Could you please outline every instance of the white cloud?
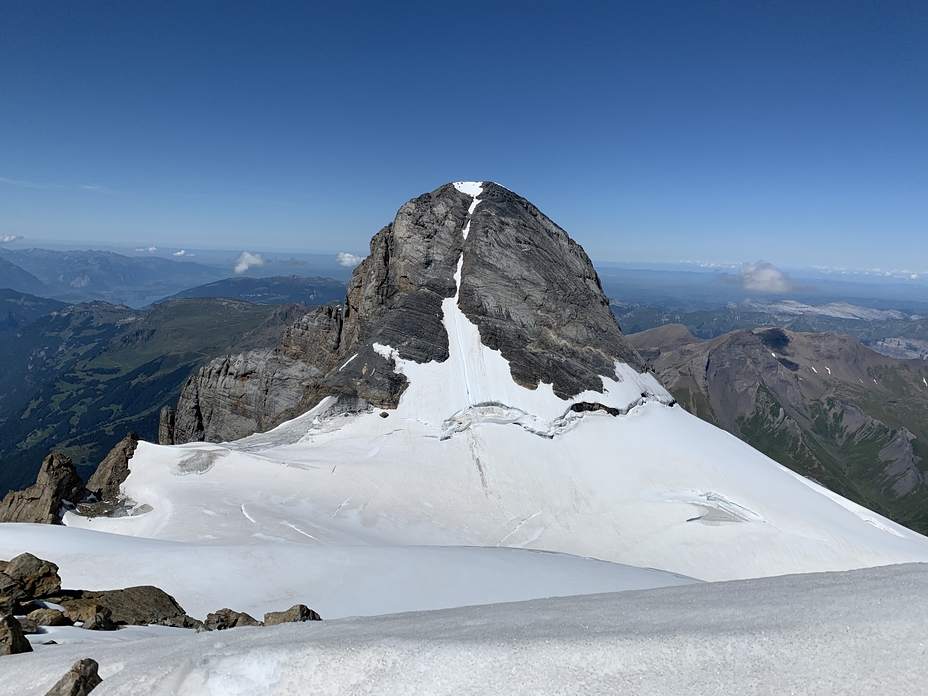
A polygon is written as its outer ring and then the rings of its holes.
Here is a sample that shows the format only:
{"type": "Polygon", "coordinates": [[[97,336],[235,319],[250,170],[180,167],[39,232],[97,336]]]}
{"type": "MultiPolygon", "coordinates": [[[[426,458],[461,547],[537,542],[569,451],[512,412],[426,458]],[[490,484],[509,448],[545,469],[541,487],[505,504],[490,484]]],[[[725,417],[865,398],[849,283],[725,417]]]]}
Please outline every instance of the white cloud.
{"type": "Polygon", "coordinates": [[[174,251],[173,256],[178,257],[193,257],[196,255],[195,254],[184,251],[186,250],[181,250],[176,252],[175,253],[174,251]]]}
{"type": "Polygon", "coordinates": [[[22,238],[22,235],[0,235],[0,244],[8,243],[22,238]]]}
{"type": "Polygon", "coordinates": [[[245,272],[250,268],[254,266],[260,266],[265,263],[264,259],[259,255],[251,254],[250,252],[244,251],[238,259],[234,270],[236,274],[241,274],[245,272]]]}
{"type": "Polygon", "coordinates": [[[738,273],[738,281],[745,290],[752,292],[783,294],[795,289],[794,285],[785,273],[775,268],[768,262],[760,261],[756,263],[742,263],[738,273]]]}
{"type": "Polygon", "coordinates": [[[344,267],[354,267],[361,263],[365,258],[345,252],[340,252],[336,257],[337,262],[344,267]]]}
{"type": "Polygon", "coordinates": [[[135,251],[138,252],[142,252],[153,253],[157,251],[157,247],[151,246],[150,247],[144,248],[136,248],[135,251]]]}

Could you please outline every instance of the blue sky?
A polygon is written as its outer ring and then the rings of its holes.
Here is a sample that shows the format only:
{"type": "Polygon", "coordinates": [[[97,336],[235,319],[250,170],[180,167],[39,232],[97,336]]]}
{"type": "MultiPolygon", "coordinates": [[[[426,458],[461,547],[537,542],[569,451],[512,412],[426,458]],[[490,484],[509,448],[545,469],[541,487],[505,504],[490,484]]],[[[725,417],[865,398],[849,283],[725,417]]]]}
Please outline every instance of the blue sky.
{"type": "Polygon", "coordinates": [[[231,249],[365,252],[368,240],[406,200],[454,179],[496,180],[531,200],[601,261],[767,261],[786,266],[886,267],[928,271],[928,3],[920,2],[466,2],[84,2],[4,0],[0,16],[0,234],[40,240],[231,249]]]}

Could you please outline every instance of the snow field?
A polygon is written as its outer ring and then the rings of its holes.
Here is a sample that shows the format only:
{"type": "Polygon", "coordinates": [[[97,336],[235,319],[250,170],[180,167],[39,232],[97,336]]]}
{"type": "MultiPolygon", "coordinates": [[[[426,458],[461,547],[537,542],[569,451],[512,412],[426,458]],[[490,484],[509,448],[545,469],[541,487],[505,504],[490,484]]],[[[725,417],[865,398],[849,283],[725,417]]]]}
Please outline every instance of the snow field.
{"type": "Polygon", "coordinates": [[[258,453],[230,450],[205,473],[176,476],[177,461],[197,449],[216,449],[216,444],[167,448],[140,442],[125,490],[134,499],[154,507],[142,517],[92,520],[67,515],[66,524],[118,533],[202,544],[239,545],[279,544],[520,546],[666,570],[709,581],[928,560],[928,539],[834,495],[780,466],[736,439],[679,409],[648,402],[619,418],[600,413],[586,414],[572,430],[548,440],[515,425],[479,424],[444,441],[438,438],[440,422],[422,423],[421,412],[400,409],[385,420],[372,413],[337,420],[342,426],[258,453]],[[730,521],[697,520],[712,501],[724,501],[750,512],[730,521]]]}
{"type": "MultiPolygon", "coordinates": [[[[565,555],[501,548],[387,546],[328,546],[274,543],[225,546],[160,541],[43,525],[0,524],[0,558],[10,558],[26,551],[59,564],[64,588],[99,590],[154,584],[173,596],[187,613],[202,620],[209,613],[224,607],[247,612],[260,620],[267,611],[280,611],[300,602],[314,609],[325,619],[524,600],[534,598],[633,590],[692,583],[697,581],[664,572],[565,555]]],[[[113,635],[79,630],[71,639],[113,635]]]]}
{"type": "Polygon", "coordinates": [[[655,695],[808,694],[882,694],[889,696],[923,693],[928,673],[928,657],[923,626],[911,617],[928,614],[928,568],[921,564],[838,573],[814,574],[577,597],[262,628],[246,628],[124,645],[67,646],[4,658],[0,695],[40,696],[79,658],[90,656],[99,661],[104,680],[93,695],[254,696],[315,693],[362,694],[597,694],[638,693],[655,695]]]}

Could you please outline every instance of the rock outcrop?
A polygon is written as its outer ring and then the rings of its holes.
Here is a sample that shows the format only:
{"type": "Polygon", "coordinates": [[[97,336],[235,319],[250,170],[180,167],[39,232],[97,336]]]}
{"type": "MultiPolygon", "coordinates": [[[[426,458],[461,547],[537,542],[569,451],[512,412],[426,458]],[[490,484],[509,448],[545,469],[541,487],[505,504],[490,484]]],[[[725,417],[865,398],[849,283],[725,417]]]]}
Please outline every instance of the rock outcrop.
{"type": "Polygon", "coordinates": [[[452,183],[408,202],[371,241],[369,256],[355,269],[342,306],[328,305],[306,315],[289,327],[278,347],[215,360],[189,379],[180,396],[171,429],[169,411],[162,418],[161,442],[226,441],[268,429],[317,405],[324,397],[335,396],[345,409],[396,408],[407,379],[394,370],[393,361],[374,349],[375,344],[392,347],[402,359],[423,363],[448,359],[449,341],[443,321],[442,302],[458,293],[456,274],[463,253],[463,265],[457,306],[478,327],[483,344],[500,351],[509,362],[514,381],[530,389],[542,382],[553,383],[554,392],[564,400],[584,391],[603,392],[602,377],[615,377],[615,362],[624,362],[641,372],[648,368],[616,324],[594,268],[580,246],[528,201],[489,181],[481,186],[476,199],[452,183]]]}
{"type": "Polygon", "coordinates": [[[58,573],[58,566],[50,561],[43,560],[29,553],[24,553],[12,559],[7,566],[5,573],[11,579],[31,598],[41,598],[51,596],[61,589],[61,579],[58,573]]]}
{"type": "Polygon", "coordinates": [[[202,622],[187,615],[175,599],[155,586],[140,586],[114,590],[97,591],[61,589],[61,582],[56,564],[25,552],[8,562],[0,561],[0,611],[0,615],[18,615],[19,630],[29,633],[40,632],[39,627],[68,625],[79,623],[87,630],[117,630],[120,626],[157,624],[174,627],[197,629],[203,626],[202,622]],[[49,608],[49,604],[59,606],[64,610],[49,608]]]}
{"type": "Polygon", "coordinates": [[[281,612],[269,612],[264,614],[264,626],[272,626],[284,623],[292,623],[310,621],[321,621],[322,619],[318,613],[302,604],[298,604],[285,611],[281,612]]]}
{"type": "Polygon", "coordinates": [[[246,626],[261,626],[263,624],[245,612],[238,612],[227,608],[223,608],[213,613],[208,614],[204,623],[203,630],[212,631],[224,630],[246,626]]]}
{"type": "Polygon", "coordinates": [[[163,408],[159,431],[159,443],[170,444],[192,441],[220,441],[236,439],[245,435],[272,427],[300,406],[307,387],[317,382],[334,366],[339,354],[342,313],[339,305],[324,305],[296,319],[284,332],[279,345],[273,349],[257,349],[215,359],[203,367],[185,383],[176,409],[163,408]]]}
{"type": "Polygon", "coordinates": [[[33,649],[23,633],[22,628],[18,620],[11,615],[0,616],[0,656],[32,652],[33,649]]]}
{"type": "Polygon", "coordinates": [[[10,491],[0,503],[0,522],[7,522],[61,524],[60,511],[64,503],[74,504],[86,498],[88,493],[70,458],[60,452],[53,452],[43,462],[34,485],[22,491],[10,491]]]}
{"type": "Polygon", "coordinates": [[[78,660],[63,677],[47,692],[46,696],[86,696],[103,681],[98,674],[99,665],[96,661],[90,658],[78,660]]]}
{"type": "Polygon", "coordinates": [[[22,586],[11,577],[5,571],[0,571],[0,614],[12,613],[20,607],[31,602],[31,597],[25,591],[22,586]]]}
{"type": "Polygon", "coordinates": [[[158,441],[160,445],[171,445],[175,444],[174,439],[176,416],[176,411],[174,407],[167,405],[160,410],[159,420],[158,441]]]}
{"type": "Polygon", "coordinates": [[[60,610],[49,608],[39,608],[29,613],[27,617],[39,626],[53,626],[71,625],[72,622],[60,610]]]}
{"type": "Polygon", "coordinates": [[[134,453],[139,441],[137,433],[131,432],[114,447],[99,465],[87,483],[87,487],[99,500],[115,502],[119,495],[119,487],[126,479],[130,473],[129,462],[134,453]]]}
{"type": "Polygon", "coordinates": [[[155,586],[137,586],[123,589],[94,592],[84,590],[82,594],[84,600],[95,601],[98,605],[106,609],[112,621],[119,625],[146,625],[155,624],[175,626],[187,619],[192,621],[174,598],[155,586]]]}

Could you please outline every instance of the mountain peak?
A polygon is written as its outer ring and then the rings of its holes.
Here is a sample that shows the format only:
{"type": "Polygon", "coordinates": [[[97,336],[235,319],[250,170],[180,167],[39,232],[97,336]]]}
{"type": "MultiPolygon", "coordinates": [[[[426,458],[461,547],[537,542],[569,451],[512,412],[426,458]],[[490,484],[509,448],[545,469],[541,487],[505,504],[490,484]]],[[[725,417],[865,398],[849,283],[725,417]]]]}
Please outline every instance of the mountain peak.
{"type": "Polygon", "coordinates": [[[226,363],[207,366],[186,385],[178,406],[176,441],[240,437],[308,411],[330,396],[350,410],[371,408],[395,409],[413,379],[419,379],[435,394],[443,394],[435,428],[469,408],[494,403],[524,411],[549,424],[579,403],[595,403],[618,413],[647,397],[669,404],[671,398],[647,372],[646,365],[620,331],[592,264],[582,248],[532,203],[493,182],[453,182],[411,200],[371,239],[369,256],[354,270],[342,307],[324,307],[294,323],[283,343],[308,347],[297,355],[283,346],[265,360],[251,355],[242,365],[265,361],[281,379],[266,373],[252,404],[236,404],[234,417],[226,417],[228,395],[218,393],[248,380],[231,378],[226,363]],[[302,397],[293,398],[294,374],[306,385],[302,397]],[[254,417],[239,421],[240,413],[251,411],[254,417]],[[241,425],[226,429],[233,420],[241,425]]]}
{"type": "Polygon", "coordinates": [[[396,374],[386,351],[376,351],[374,345],[389,347],[399,359],[416,363],[443,362],[449,359],[449,331],[461,332],[460,322],[475,325],[480,344],[499,353],[508,362],[513,382],[532,391],[545,382],[564,401],[587,391],[604,393],[603,378],[615,380],[617,364],[629,365],[635,373],[645,372],[645,364],[619,330],[590,259],[568,234],[524,198],[493,182],[454,182],[402,205],[394,220],[371,240],[371,254],[356,270],[350,283],[345,308],[345,335],[359,357],[333,376],[339,391],[351,392],[381,406],[394,406],[406,382],[390,378],[375,385],[364,384],[368,374],[396,374]],[[456,319],[450,316],[453,309],[462,315],[456,319]]]}

